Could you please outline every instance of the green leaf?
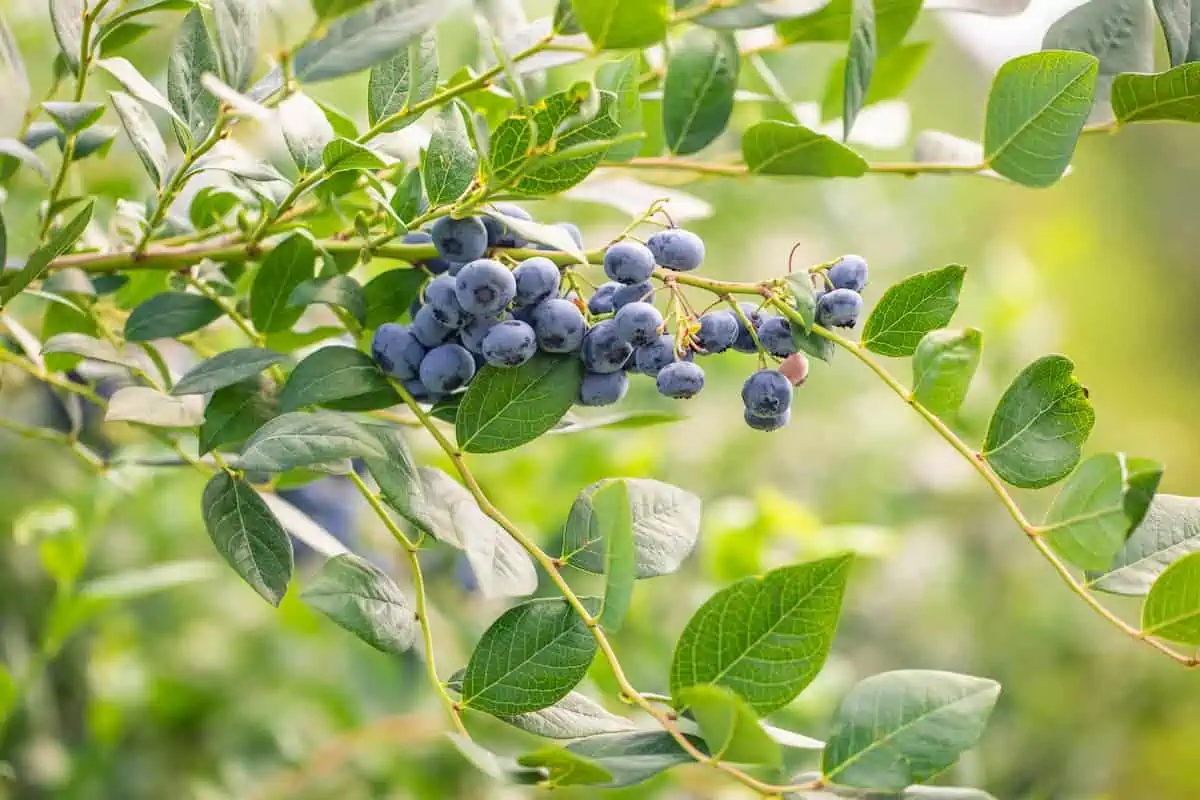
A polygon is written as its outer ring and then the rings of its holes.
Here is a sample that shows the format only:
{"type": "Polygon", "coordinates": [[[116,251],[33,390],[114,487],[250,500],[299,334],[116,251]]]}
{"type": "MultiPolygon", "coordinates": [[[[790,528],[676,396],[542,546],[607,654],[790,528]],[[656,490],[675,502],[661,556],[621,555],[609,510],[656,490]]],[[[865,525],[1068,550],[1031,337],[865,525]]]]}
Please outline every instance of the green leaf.
{"type": "Polygon", "coordinates": [[[370,356],[352,347],[330,345],[317,350],[302,360],[292,372],[282,390],[279,398],[280,410],[287,412],[313,405],[322,404],[348,411],[363,411],[389,407],[399,403],[400,399],[382,372],[370,356]]]}
{"type": "Polygon", "coordinates": [[[419,168],[414,168],[408,172],[399,184],[391,199],[390,204],[392,211],[407,227],[421,212],[424,201],[422,178],[419,168]]]}
{"type": "Polygon", "coordinates": [[[321,160],[328,174],[335,174],[341,172],[355,170],[375,170],[382,169],[386,164],[377,154],[365,146],[351,140],[342,138],[334,138],[326,144],[321,154],[321,160]]]}
{"type": "Polygon", "coordinates": [[[314,12],[320,20],[329,20],[356,10],[372,1],[370,0],[309,0],[314,12]]]}
{"type": "Polygon", "coordinates": [[[1148,459],[1129,458],[1122,454],[1105,453],[1096,455],[1081,463],[1062,488],[1048,512],[1041,533],[1051,546],[1068,561],[1086,569],[1105,570],[1123,547],[1131,533],[1143,520],[1162,476],[1162,466],[1148,459]]]}
{"type": "Polygon", "coordinates": [[[848,147],[824,135],[801,126],[774,120],[768,120],[754,124],[742,136],[743,157],[749,171],[756,174],[813,176],[818,177],[860,177],[866,173],[868,165],[863,157],[848,147]]]}
{"type": "Polygon", "coordinates": [[[1191,0],[1154,0],[1154,7],[1165,38],[1171,65],[1175,67],[1200,59],[1200,27],[1195,24],[1200,17],[1200,7],[1194,6],[1191,0]]]}
{"type": "Polygon", "coordinates": [[[1115,116],[1122,123],[1144,121],[1170,121],[1193,122],[1200,121],[1200,63],[1186,63],[1160,74],[1144,75],[1126,74],[1117,76],[1112,86],[1112,103],[1115,116]]]}
{"type": "Polygon", "coordinates": [[[286,355],[266,348],[246,347],[223,352],[193,367],[179,379],[171,389],[172,394],[205,394],[255,377],[268,368],[287,359],[286,355]]]}
{"type": "Polygon", "coordinates": [[[919,670],[885,672],[863,680],[853,688],[840,705],[822,759],[822,773],[827,781],[836,785],[882,791],[901,791],[911,784],[923,782],[951,767],[961,754],[975,745],[1000,694],[1000,685],[991,680],[946,672],[919,670]]]}
{"type": "Polygon", "coordinates": [[[562,192],[579,183],[591,173],[604,157],[607,145],[621,130],[615,116],[617,99],[612,93],[604,91],[596,92],[590,84],[580,83],[565,91],[548,96],[533,108],[539,147],[553,142],[554,153],[531,164],[519,181],[510,188],[517,194],[540,196],[562,192]],[[592,107],[598,97],[598,106],[592,107]]]}
{"type": "Polygon", "coordinates": [[[867,349],[882,355],[896,357],[914,355],[922,338],[931,331],[944,327],[951,319],[958,305],[958,300],[966,270],[960,265],[949,265],[942,268],[913,275],[887,289],[868,318],[863,332],[862,343],[867,349]]]}
{"type": "MultiPolygon", "coordinates": [[[[597,507],[597,498],[616,485],[623,486],[632,525],[635,578],[648,578],[675,572],[695,547],[700,534],[701,502],[697,496],[671,485],[653,479],[606,479],[595,483],[582,490],[572,505],[563,533],[561,559],[578,569],[598,574],[607,574],[610,556],[607,536],[612,533],[623,535],[621,530],[614,531],[600,513],[609,509],[597,507]]],[[[603,503],[607,505],[615,499],[611,494],[603,503]]],[[[613,554],[620,555],[618,548],[613,548],[613,554]]]]}
{"type": "Polygon", "coordinates": [[[669,9],[667,0],[571,0],[575,19],[597,49],[643,48],[657,44],[666,37],[669,9]]]}
{"type": "Polygon", "coordinates": [[[699,726],[710,753],[715,758],[734,763],[745,764],[779,764],[783,757],[779,746],[761,727],[753,710],[729,689],[711,684],[702,684],[683,689],[673,700],[682,707],[686,707],[699,726]]]}
{"type": "MultiPolygon", "coordinates": [[[[814,12],[801,17],[784,21],[776,25],[776,33],[782,41],[788,44],[807,41],[844,42],[850,39],[854,14],[854,0],[833,0],[814,12]]],[[[899,44],[915,22],[921,8],[921,0],[874,0],[874,9],[877,53],[882,56],[899,44]]]]}
{"type": "Polygon", "coordinates": [[[203,417],[203,400],[194,396],[177,397],[164,394],[156,389],[144,386],[126,386],[117,390],[108,401],[104,417],[106,421],[125,421],[166,428],[190,428],[200,424],[203,417]]]}
{"type": "Polygon", "coordinates": [[[215,30],[216,48],[222,81],[240,93],[248,87],[258,53],[259,33],[259,0],[212,0],[212,12],[215,30]]]}
{"type": "Polygon", "coordinates": [[[1144,518],[1125,542],[1124,546],[1104,571],[1088,572],[1088,586],[1110,593],[1140,596],[1148,593],[1152,584],[1168,565],[1184,555],[1200,550],[1200,498],[1158,494],[1152,500],[1144,518]]]}
{"type": "Polygon", "coordinates": [[[1003,65],[995,77],[988,98],[984,143],[985,162],[996,172],[1020,184],[1032,187],[1048,187],[1061,177],[1071,160],[1079,134],[1091,111],[1098,73],[1098,61],[1089,54],[1057,51],[1044,51],[1014,58],[1003,65]]]}
{"type": "Polygon", "coordinates": [[[543,709],[514,716],[500,716],[501,720],[519,729],[543,738],[558,739],[574,739],[631,730],[635,727],[629,720],[611,713],[583,694],[572,691],[556,703],[543,709]]]}
{"type": "Polygon", "coordinates": [[[848,139],[855,119],[865,104],[875,66],[876,54],[876,35],[874,0],[851,0],[851,28],[843,82],[843,140],[848,139]]]}
{"type": "MultiPolygon", "coordinates": [[[[863,102],[864,107],[899,97],[913,81],[925,61],[930,49],[929,42],[914,42],[900,45],[877,59],[868,91],[863,102]]],[[[846,58],[841,58],[831,68],[821,106],[822,118],[827,120],[841,117],[845,90],[846,58]]]]}
{"type": "Polygon", "coordinates": [[[590,496],[590,517],[605,548],[605,591],[599,620],[602,627],[611,634],[618,631],[631,603],[636,570],[633,536],[633,521],[627,484],[622,481],[615,481],[602,486],[590,496]]]}
{"type": "Polygon", "coordinates": [[[178,116],[169,102],[129,61],[120,56],[98,60],[96,66],[103,69],[116,79],[127,93],[142,104],[155,107],[167,114],[175,123],[183,124],[183,120],[178,116]]]}
{"type": "MultiPolygon", "coordinates": [[[[334,138],[334,131],[323,111],[305,94],[296,91],[279,105],[278,112],[283,138],[293,161],[302,175],[318,170],[323,164],[323,153],[334,138]]],[[[331,169],[331,173],[339,170],[331,169]]]]}
{"type": "Polygon", "coordinates": [[[531,157],[537,134],[536,126],[528,115],[521,112],[505,119],[493,132],[489,144],[489,155],[491,171],[491,182],[498,187],[518,176],[531,157]]]}
{"type": "Polygon", "coordinates": [[[239,464],[245,471],[282,472],[290,469],[337,461],[341,459],[359,457],[365,458],[380,457],[386,454],[377,439],[350,417],[332,412],[291,412],[275,417],[256,431],[246,443],[239,464]]]}
{"type": "Polygon", "coordinates": [[[791,325],[792,340],[799,350],[825,362],[830,362],[836,350],[834,343],[814,331],[806,331],[797,325],[791,325]]]}
{"type": "Polygon", "coordinates": [[[262,332],[277,332],[291,327],[303,313],[303,309],[288,305],[288,300],[299,285],[313,278],[316,256],[312,241],[306,234],[298,232],[289,235],[281,241],[265,256],[252,285],[249,298],[251,319],[256,329],[262,332]]]}
{"type": "Polygon", "coordinates": [[[105,156],[117,134],[116,129],[103,126],[97,126],[82,132],[78,135],[72,157],[73,161],[81,160],[95,153],[101,157],[105,156]]]}
{"type": "Polygon", "coordinates": [[[262,499],[247,482],[222,471],[213,476],[206,485],[202,498],[202,509],[205,525],[217,550],[237,573],[257,592],[272,605],[278,606],[286,593],[293,569],[293,550],[290,538],[262,499]]]}
{"type": "MultiPolygon", "coordinates": [[[[408,110],[432,97],[437,86],[438,72],[438,57],[435,33],[431,30],[417,39],[413,39],[388,60],[371,69],[368,86],[368,118],[373,127],[383,119],[408,110]]],[[[384,127],[385,131],[399,130],[417,121],[421,115],[411,113],[384,127]]]]}
{"type": "Polygon", "coordinates": [[[845,554],[774,570],[761,577],[748,577],[713,595],[704,603],[687,624],[675,648],[670,675],[671,695],[677,698],[682,690],[701,684],[716,684],[728,687],[745,700],[761,717],[787,705],[816,677],[829,652],[837,622],[852,555],[845,554]]]}
{"type": "Polygon", "coordinates": [[[547,746],[522,756],[517,761],[521,766],[543,768],[550,773],[546,783],[549,788],[579,785],[604,785],[614,778],[605,768],[582,756],[576,754],[564,747],[554,746],[547,746]]]}
{"type": "MultiPolygon", "coordinates": [[[[0,163],[5,163],[8,158],[12,158],[34,170],[42,179],[49,183],[50,179],[49,171],[42,159],[28,146],[21,142],[14,139],[0,138],[0,159],[0,163]]],[[[55,126],[50,125],[53,134],[60,135],[55,126]]],[[[83,135],[95,132],[94,128],[92,131],[85,131],[83,135]]]]}
{"type": "Polygon", "coordinates": [[[1077,51],[1094,55],[1099,62],[1095,90],[1095,107],[1089,117],[1091,122],[1104,122],[1113,118],[1110,100],[1114,79],[1119,73],[1150,72],[1154,70],[1153,28],[1149,10],[1144,0],[1090,0],[1082,5],[1072,9],[1052,24],[1043,38],[1042,45],[1043,50],[1077,51]]]}
{"type": "Polygon", "coordinates": [[[490,453],[512,449],[535,439],[553,428],[575,402],[582,379],[582,362],[576,357],[539,354],[517,368],[500,368],[485,366],[475,377],[463,398],[456,419],[456,435],[459,446],[467,452],[490,453]]]}
{"type": "Polygon", "coordinates": [[[1074,376],[1074,364],[1064,356],[1052,355],[1037,360],[1020,373],[1002,396],[990,422],[982,455],[1003,480],[1020,488],[1039,488],[1053,484],[1071,472],[1080,459],[1082,445],[1090,434],[1095,417],[1085,389],[1074,376]]]}
{"type": "Polygon", "coordinates": [[[424,485],[418,472],[418,468],[405,442],[401,431],[396,425],[373,421],[361,423],[366,430],[376,438],[384,452],[384,456],[364,459],[365,466],[375,480],[385,501],[416,527],[437,537],[436,524],[429,510],[430,502],[425,495],[424,485]]]}
{"type": "Polygon", "coordinates": [[[5,280],[0,290],[0,307],[4,306],[33,282],[42,276],[52,260],[69,251],[86,229],[91,219],[94,208],[94,199],[89,199],[80,211],[64,226],[53,234],[47,243],[37,248],[28,258],[24,266],[5,280]]]}
{"type": "Polygon", "coordinates": [[[928,410],[941,417],[953,415],[961,407],[980,361],[982,348],[982,334],[976,328],[961,329],[943,329],[931,331],[920,340],[912,359],[913,373],[913,398],[928,410]]]}
{"type": "Polygon", "coordinates": [[[406,314],[412,302],[418,295],[426,276],[422,271],[414,269],[391,269],[376,276],[364,286],[362,292],[366,305],[365,326],[372,329],[387,322],[394,322],[406,314]]]}
{"type": "Polygon", "coordinates": [[[415,615],[401,591],[391,578],[371,563],[355,555],[347,553],[327,559],[312,584],[300,594],[303,600],[343,628],[378,650],[399,655],[410,649],[414,641],[417,625],[415,615]]]}
{"type": "Polygon", "coordinates": [[[59,45],[61,53],[71,72],[77,73],[80,65],[83,37],[83,20],[86,9],[86,0],[49,0],[50,16],[54,33],[59,45]]]}
{"type": "Polygon", "coordinates": [[[201,454],[205,454],[220,446],[242,442],[252,435],[277,413],[274,397],[265,390],[259,380],[248,380],[217,389],[212,395],[205,409],[204,420],[199,431],[199,448],[201,454]]]}
{"type": "Polygon", "coordinates": [[[434,121],[429,145],[424,155],[421,172],[429,204],[436,206],[446,204],[458,199],[470,186],[476,175],[479,164],[479,157],[471,143],[461,107],[456,103],[449,103],[438,112],[434,121]]]}
{"type": "Polygon", "coordinates": [[[138,342],[164,338],[174,338],[197,330],[211,323],[223,315],[222,309],[212,300],[201,295],[182,292],[164,292],[155,295],[138,305],[126,320],[123,334],[127,341],[138,342]]]}
{"type": "MultiPolygon", "coordinates": [[[[552,705],[567,695],[583,678],[595,655],[597,644],[588,628],[565,600],[548,598],[528,601],[506,611],[484,634],[471,656],[463,676],[462,701],[465,706],[494,714],[510,716],[535,711],[552,705]]],[[[585,598],[583,602],[590,613],[595,613],[599,604],[595,598],[585,598]]]]}
{"type": "MultiPolygon", "coordinates": [[[[616,99],[614,114],[621,137],[642,133],[644,129],[642,104],[640,94],[640,61],[637,55],[630,55],[620,60],[603,64],[597,71],[596,82],[598,88],[611,92],[616,99]]],[[[610,147],[605,158],[609,161],[626,161],[638,155],[643,145],[641,141],[633,140],[610,147]]]]}
{"type": "Polygon", "coordinates": [[[104,104],[92,102],[62,102],[44,101],[41,108],[51,117],[65,133],[73,133],[88,128],[100,119],[104,111],[104,104]]]}
{"type": "Polygon", "coordinates": [[[671,50],[667,64],[662,103],[663,128],[667,145],[671,152],[683,155],[697,152],[713,141],[725,130],[732,112],[740,62],[737,46],[731,35],[694,27],[688,31],[678,45],[671,50]]]}
{"type": "Polygon", "coordinates": [[[1153,583],[1142,609],[1142,634],[1190,645],[1200,645],[1200,553],[1190,553],[1169,565],[1153,583]]]}
{"type": "MultiPolygon", "coordinates": [[[[606,788],[618,788],[643,782],[673,767],[694,762],[693,758],[666,731],[636,731],[588,737],[569,744],[567,750],[592,762],[612,774],[612,779],[602,786],[606,788]]],[[[700,738],[684,734],[690,743],[702,752],[706,752],[705,744],[700,738]]]]}
{"type": "Polygon", "coordinates": [[[111,100],[123,127],[143,165],[154,183],[161,187],[167,178],[169,166],[166,146],[152,119],[140,103],[133,98],[121,92],[111,92],[111,100]]]}
{"type": "Polygon", "coordinates": [[[131,368],[139,367],[136,354],[123,352],[108,341],[99,339],[79,332],[65,332],[49,337],[41,348],[42,356],[57,353],[68,353],[103,362],[131,368]]]}
{"type": "Polygon", "coordinates": [[[289,305],[303,308],[313,304],[324,304],[341,308],[347,311],[361,324],[365,323],[367,312],[367,302],[364,296],[363,289],[356,280],[347,275],[339,275],[328,278],[316,278],[298,285],[289,298],[289,305]]]}

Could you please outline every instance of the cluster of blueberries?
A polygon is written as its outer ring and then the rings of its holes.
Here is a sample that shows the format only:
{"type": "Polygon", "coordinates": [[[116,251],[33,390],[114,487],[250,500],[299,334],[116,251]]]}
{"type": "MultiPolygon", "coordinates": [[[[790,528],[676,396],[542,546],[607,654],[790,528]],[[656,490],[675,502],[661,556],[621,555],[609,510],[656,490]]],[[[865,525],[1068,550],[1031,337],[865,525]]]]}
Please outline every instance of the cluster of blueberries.
{"type": "MultiPolygon", "coordinates": [[[[683,273],[697,269],[704,260],[705,244],[696,234],[674,227],[655,232],[644,243],[628,238],[613,243],[604,253],[603,266],[609,281],[598,287],[585,303],[574,291],[562,291],[560,268],[548,258],[533,255],[511,268],[486,256],[492,248],[523,248],[530,243],[496,218],[471,216],[458,219],[442,216],[427,230],[407,234],[408,243],[433,243],[439,256],[421,264],[434,275],[412,307],[410,325],[388,323],[378,327],[371,352],[382,369],[400,381],[416,399],[432,403],[468,385],[481,367],[513,368],[525,363],[539,351],[552,354],[578,353],[586,369],[577,401],[586,407],[616,404],[627,393],[630,371],[653,377],[660,394],[681,400],[701,392],[706,376],[693,357],[733,350],[748,353],[764,352],[783,360],[779,369],[762,369],[751,376],[742,389],[746,423],[757,430],[775,430],[789,421],[792,388],[805,380],[808,365],[794,343],[790,321],[746,302],[735,310],[715,309],[678,325],[678,337],[666,330],[668,324],[653,303],[654,287],[649,280],[657,268],[683,273]]],[[[854,327],[861,311],[868,266],[859,256],[844,256],[823,273],[826,291],[817,292],[816,321],[825,326],[854,327]]],[[[505,205],[497,210],[511,217],[530,218],[520,207],[505,205]]],[[[560,224],[582,248],[580,230],[568,222],[560,224]]]]}

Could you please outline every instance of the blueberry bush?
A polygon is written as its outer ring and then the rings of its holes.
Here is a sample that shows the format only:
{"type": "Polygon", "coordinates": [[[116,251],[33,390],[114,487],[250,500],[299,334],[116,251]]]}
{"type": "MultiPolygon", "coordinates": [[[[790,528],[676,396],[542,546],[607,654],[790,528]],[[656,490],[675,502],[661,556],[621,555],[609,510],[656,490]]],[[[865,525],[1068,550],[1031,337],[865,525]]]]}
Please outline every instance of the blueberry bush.
{"type": "MultiPolygon", "coordinates": [[[[1079,139],[1150,121],[1200,122],[1200,63],[1184,3],[1155,2],[1172,67],[1154,73],[1150,12],[1116,0],[1090,0],[1052,26],[1043,50],[1007,61],[990,85],[981,142],[931,130],[918,135],[910,162],[873,161],[849,142],[863,109],[903,93],[921,59],[905,49],[921,0],[834,0],[826,5],[759,0],[563,0],[532,22],[519,2],[477,2],[479,61],[455,64],[438,51],[438,24],[469,13],[452,0],[312,0],[300,31],[260,0],[49,0],[46,20],[60,46],[47,99],[27,104],[15,136],[0,140],[0,178],[12,193],[0,216],[2,364],[51,389],[69,419],[60,429],[3,421],[9,431],[62,446],[101,482],[121,463],[198,470],[207,482],[196,501],[217,554],[269,604],[291,593],[367,644],[388,654],[419,653],[451,739],[467,760],[499,783],[624,788],[686,764],[702,764],[756,794],[774,797],[988,797],[982,789],[928,786],[980,740],[1001,688],[989,678],[902,667],[864,679],[845,693],[824,741],[767,722],[816,679],[831,649],[854,558],[848,551],[782,567],[726,585],[693,610],[662,670],[662,694],[633,685],[614,640],[643,581],[668,579],[700,543],[701,498],[658,480],[613,476],[581,488],[555,541],[514,524],[485,492],[472,463],[549,436],[610,427],[610,434],[674,419],[624,406],[631,382],[644,381],[685,410],[706,402],[706,365],[719,354],[745,362],[744,425],[780,437],[802,409],[810,368],[837,357],[860,363],[968,463],[1057,578],[1135,647],[1149,647],[1187,668],[1200,664],[1200,543],[1191,499],[1156,494],[1163,468],[1151,459],[1114,452],[1082,457],[1095,414],[1070,358],[1052,353],[1032,361],[1004,389],[984,435],[972,439],[956,417],[983,356],[980,330],[951,326],[968,270],[953,263],[877,288],[864,257],[838,254],[809,265],[781,251],[773,278],[738,282],[706,276],[706,243],[654,199],[613,239],[598,242],[573,223],[525,206],[570,190],[600,170],[737,180],[869,179],[875,176],[990,176],[1017,192],[1053,185],[1067,172],[1079,139]],[[481,593],[508,601],[460,664],[435,664],[436,616],[420,555],[458,550],[481,593]],[[846,54],[829,80],[833,128],[802,117],[770,60],[817,42],[843,42],[846,54]],[[399,576],[325,532],[354,493],[365,500],[408,563],[399,576]],[[109,198],[77,189],[119,139],[145,168],[136,197],[109,198]],[[119,52],[151,25],[174,28],[165,75],[143,75],[119,52]],[[473,725],[489,716],[544,740],[517,753],[491,751],[473,737],[473,725]],[[367,97],[365,123],[309,96],[310,86],[345,78],[367,97]],[[615,714],[579,686],[598,662],[629,713],[615,714]],[[1060,486],[1044,520],[1028,517],[1012,490],[1060,486]],[[453,473],[414,460],[410,437],[431,438],[453,473]],[[1136,622],[1109,608],[1108,594],[1145,597],[1136,622]],[[315,575],[294,575],[299,546],[325,559],[315,575]],[[273,152],[245,146],[245,130],[276,137],[273,152]],[[271,24],[289,31],[276,51],[259,50],[271,24]],[[419,148],[395,147],[396,137],[424,130],[419,148]],[[332,474],[338,488],[322,499],[312,489],[332,474]],[[138,435],[104,437],[119,422],[138,435]]],[[[78,556],[52,558],[61,571],[61,618],[44,643],[45,661],[84,619],[73,582],[78,556]]],[[[10,723],[41,660],[0,682],[0,725],[10,723]]],[[[0,74],[29,95],[21,53],[0,23],[0,74]]],[[[964,0],[956,10],[998,16],[1021,10],[1002,0],[964,0]]]]}

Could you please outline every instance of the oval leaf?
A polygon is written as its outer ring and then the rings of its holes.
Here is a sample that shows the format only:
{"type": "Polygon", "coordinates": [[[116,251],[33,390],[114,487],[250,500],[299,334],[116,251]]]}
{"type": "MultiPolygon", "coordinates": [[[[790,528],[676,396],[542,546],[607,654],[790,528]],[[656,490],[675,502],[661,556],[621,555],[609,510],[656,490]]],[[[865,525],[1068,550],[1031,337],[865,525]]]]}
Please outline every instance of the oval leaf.
{"type": "Polygon", "coordinates": [[[913,398],[927,409],[942,417],[954,414],[961,407],[980,361],[982,348],[982,336],[979,330],[969,328],[960,330],[944,329],[932,331],[921,339],[913,356],[913,398]]]}
{"type": "Polygon", "coordinates": [[[439,111],[435,118],[430,141],[422,162],[422,172],[426,194],[431,205],[441,205],[454,201],[464,193],[474,180],[479,163],[479,158],[471,142],[461,108],[452,102],[439,111]]]}
{"type": "Polygon", "coordinates": [[[199,435],[199,448],[202,455],[220,446],[244,441],[275,415],[277,410],[274,397],[256,380],[248,380],[217,389],[212,395],[207,404],[199,435]]]}
{"type": "Polygon", "coordinates": [[[684,689],[674,700],[686,708],[699,727],[712,756],[725,761],[742,764],[779,764],[782,759],[782,750],[760,725],[754,711],[729,689],[711,684],[702,684],[684,689]]]}
{"type": "Polygon", "coordinates": [[[260,0],[212,0],[212,12],[215,30],[216,46],[221,77],[225,83],[240,92],[247,88],[257,59],[259,39],[260,0]]]}
{"type": "Polygon", "coordinates": [[[726,128],[733,108],[740,58],[732,36],[701,28],[693,28],[688,31],[678,46],[671,51],[667,66],[662,106],[663,128],[667,146],[672,152],[683,155],[697,152],[717,138],[726,128]]]}
{"type": "Polygon", "coordinates": [[[213,322],[223,314],[221,308],[212,300],[201,295],[182,292],[164,292],[153,296],[136,307],[125,322],[124,333],[125,339],[132,342],[148,341],[160,338],[174,338],[197,330],[213,322]]]}
{"type": "Polygon", "coordinates": [[[143,165],[155,184],[161,187],[166,179],[168,168],[168,158],[165,144],[151,117],[137,100],[121,92],[111,92],[111,98],[123,127],[143,165]]]}
{"type": "Polygon", "coordinates": [[[331,412],[292,412],[276,417],[265,424],[247,441],[239,462],[240,467],[248,471],[281,472],[298,467],[327,463],[355,457],[383,457],[385,453],[378,440],[350,417],[331,412]]]}
{"type": "Polygon", "coordinates": [[[399,654],[411,649],[417,625],[414,613],[397,585],[381,570],[369,562],[355,555],[347,553],[326,560],[312,584],[302,592],[301,598],[337,624],[373,647],[384,652],[399,654]]]}
{"type": "Polygon", "coordinates": [[[668,0],[570,0],[574,15],[574,20],[587,34],[597,49],[643,48],[662,42],[666,35],[669,6],[668,0]]]}
{"type": "Polygon", "coordinates": [[[157,427],[176,428],[187,428],[199,425],[203,418],[203,402],[201,398],[193,396],[176,397],[164,394],[153,388],[142,386],[126,386],[117,390],[109,400],[105,414],[105,421],[128,421],[157,427]]]}
{"type": "Polygon", "coordinates": [[[851,0],[851,26],[848,52],[844,68],[843,91],[843,140],[848,139],[855,120],[865,104],[871,83],[876,57],[876,36],[874,0],[851,0]]]}
{"type": "Polygon", "coordinates": [[[1104,571],[1088,573],[1090,587],[1111,593],[1138,596],[1147,594],[1156,578],[1174,561],[1189,553],[1200,550],[1200,498],[1158,494],[1153,498],[1143,520],[1126,541],[1122,549],[1104,571]]]}
{"type": "Polygon", "coordinates": [[[459,444],[466,452],[489,453],[512,449],[535,439],[554,427],[575,402],[582,379],[582,362],[576,357],[538,354],[520,367],[505,369],[486,366],[478,373],[463,397],[456,419],[456,436],[459,444]]]}
{"type": "Polygon", "coordinates": [[[859,177],[867,173],[868,164],[861,155],[829,137],[801,126],[779,121],[769,120],[755,124],[745,131],[742,138],[743,157],[748,169],[754,174],[828,177],[859,177]]]}
{"type": "Polygon", "coordinates": [[[325,304],[345,309],[361,324],[365,322],[367,315],[367,302],[363,290],[356,280],[347,275],[339,275],[328,278],[320,278],[306,281],[295,288],[289,298],[289,305],[303,307],[313,304],[325,304]]]}
{"type": "Polygon", "coordinates": [[[1121,122],[1152,121],[1174,121],[1193,122],[1200,121],[1200,63],[1187,63],[1163,73],[1148,75],[1125,74],[1115,77],[1112,89],[1112,103],[1115,116],[1121,122]]]}
{"type": "Polygon", "coordinates": [[[1170,564],[1153,583],[1142,609],[1142,634],[1161,638],[1185,644],[1200,645],[1200,553],[1191,553],[1170,564]]]}
{"type": "Polygon", "coordinates": [[[206,90],[201,81],[203,74],[216,74],[219,70],[216,53],[199,7],[195,7],[185,16],[168,61],[167,74],[167,95],[170,105],[186,126],[191,138],[200,142],[209,133],[216,118],[219,106],[218,98],[206,90]]]}
{"type": "Polygon", "coordinates": [[[438,74],[438,60],[435,34],[431,29],[418,39],[414,39],[388,60],[374,67],[370,73],[368,87],[368,119],[373,126],[379,125],[383,120],[404,113],[399,119],[384,126],[383,131],[398,130],[415,122],[420,115],[405,113],[415,105],[428,100],[436,90],[438,74]]]}
{"type": "Polygon", "coordinates": [[[944,327],[951,319],[958,306],[958,300],[966,270],[960,265],[950,265],[939,269],[913,275],[887,289],[868,318],[863,332],[862,346],[881,355],[896,357],[913,355],[925,334],[944,327]]]}
{"type": "Polygon", "coordinates": [[[291,540],[265,503],[248,483],[221,471],[210,479],[203,492],[202,509],[205,525],[218,551],[240,576],[265,599],[277,607],[286,593],[293,569],[293,550],[291,540]]]}
{"type": "Polygon", "coordinates": [[[316,256],[311,239],[303,233],[292,233],[281,241],[266,255],[253,282],[249,297],[251,321],[260,332],[275,332],[285,330],[295,323],[303,313],[303,309],[288,305],[288,300],[299,285],[313,278],[316,256]]]}
{"type": "Polygon", "coordinates": [[[279,402],[282,412],[294,411],[310,405],[329,404],[341,410],[363,411],[389,407],[401,402],[399,397],[373,359],[355,348],[335,345],[321,348],[308,356],[296,366],[280,393],[279,402]]]}
{"type": "Polygon", "coordinates": [[[266,348],[236,348],[219,354],[195,366],[180,378],[172,388],[172,394],[205,394],[254,377],[266,369],[285,360],[288,356],[266,348]]]}

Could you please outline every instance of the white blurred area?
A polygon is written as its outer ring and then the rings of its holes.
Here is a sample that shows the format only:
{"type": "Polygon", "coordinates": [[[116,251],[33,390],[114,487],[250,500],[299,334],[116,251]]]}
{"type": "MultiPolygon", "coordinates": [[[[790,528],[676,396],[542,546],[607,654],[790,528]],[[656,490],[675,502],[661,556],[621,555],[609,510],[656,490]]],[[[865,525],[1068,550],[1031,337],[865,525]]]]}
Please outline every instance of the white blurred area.
{"type": "Polygon", "coordinates": [[[962,5],[959,0],[931,0],[925,4],[925,10],[936,12],[936,18],[951,40],[972,56],[987,72],[995,72],[1005,62],[1017,56],[1040,50],[1042,41],[1051,24],[1086,0],[1034,0],[1019,14],[1012,16],[993,16],[954,10],[962,5]]]}

